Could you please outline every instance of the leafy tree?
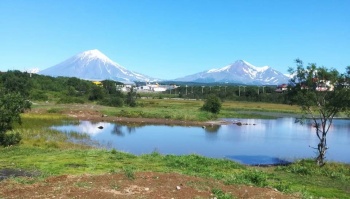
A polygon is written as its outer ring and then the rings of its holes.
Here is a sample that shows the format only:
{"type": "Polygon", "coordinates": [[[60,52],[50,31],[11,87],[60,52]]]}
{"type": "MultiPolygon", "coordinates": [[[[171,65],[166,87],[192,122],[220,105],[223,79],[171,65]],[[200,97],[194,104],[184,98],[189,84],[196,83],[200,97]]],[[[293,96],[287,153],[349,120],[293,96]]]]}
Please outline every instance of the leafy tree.
{"type": "Polygon", "coordinates": [[[32,88],[32,84],[30,80],[29,81],[30,75],[26,72],[22,73],[22,72],[16,70],[14,71],[9,71],[0,75],[3,88],[3,92],[6,93],[18,93],[22,96],[24,97],[28,97],[31,89],[32,88]]]}
{"type": "Polygon", "coordinates": [[[100,101],[99,100],[99,104],[107,106],[118,107],[122,107],[124,103],[123,101],[124,99],[120,97],[116,96],[110,96],[112,97],[107,97],[100,101]]]}
{"type": "Polygon", "coordinates": [[[131,87],[129,92],[127,93],[126,100],[126,104],[132,107],[135,107],[136,105],[136,101],[137,95],[135,91],[134,92],[134,87],[131,87]]]}
{"type": "Polygon", "coordinates": [[[102,87],[95,85],[94,86],[93,85],[89,95],[89,100],[93,101],[94,100],[100,100],[104,98],[104,93],[102,89],[103,89],[102,87]]]}
{"type": "Polygon", "coordinates": [[[316,64],[310,64],[305,68],[301,60],[297,59],[296,62],[297,65],[296,69],[290,68],[289,72],[295,76],[291,80],[290,92],[288,92],[288,96],[292,103],[300,106],[303,113],[303,118],[307,117],[310,118],[316,130],[316,134],[319,141],[317,147],[313,147],[317,153],[316,161],[318,165],[323,166],[325,163],[325,155],[328,148],[327,143],[327,134],[333,121],[333,119],[338,113],[347,111],[350,107],[350,90],[345,86],[345,83],[341,75],[334,69],[328,69],[324,67],[317,67],[316,64]]]}
{"type": "Polygon", "coordinates": [[[6,146],[10,145],[17,144],[20,142],[21,138],[19,134],[19,133],[12,134],[8,134],[6,133],[7,131],[12,129],[14,121],[15,122],[21,123],[20,113],[24,112],[24,110],[30,108],[30,103],[26,100],[18,93],[9,93],[5,94],[0,92],[0,145],[6,146]]]}
{"type": "Polygon", "coordinates": [[[122,83],[110,80],[106,80],[102,81],[102,84],[105,89],[108,92],[106,93],[111,95],[112,93],[112,95],[119,94],[119,90],[118,92],[117,87],[118,85],[122,85],[122,83]]]}
{"type": "Polygon", "coordinates": [[[208,96],[204,104],[201,108],[201,110],[207,111],[215,114],[219,113],[221,108],[222,103],[221,102],[220,98],[215,95],[212,94],[208,96]]]}

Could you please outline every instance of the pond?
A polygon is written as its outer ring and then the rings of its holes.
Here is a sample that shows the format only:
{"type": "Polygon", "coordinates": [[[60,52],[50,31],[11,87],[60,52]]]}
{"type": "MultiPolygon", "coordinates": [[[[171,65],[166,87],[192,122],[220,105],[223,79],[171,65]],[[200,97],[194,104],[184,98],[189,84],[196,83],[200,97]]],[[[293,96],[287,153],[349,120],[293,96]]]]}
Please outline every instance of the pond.
{"type": "MultiPolygon", "coordinates": [[[[77,125],[54,126],[53,128],[62,132],[76,132],[88,134],[92,140],[96,140],[103,145],[123,151],[138,155],[150,153],[156,151],[162,154],[173,154],[177,155],[192,154],[197,154],[208,157],[221,158],[226,158],[246,164],[256,165],[257,164],[273,164],[284,163],[302,158],[311,158],[315,157],[315,150],[311,148],[317,146],[318,140],[315,133],[315,130],[310,123],[302,125],[295,123],[295,118],[282,118],[278,119],[267,120],[259,119],[240,119],[239,121],[247,125],[240,125],[234,124],[235,119],[224,119],[232,124],[204,128],[200,127],[171,126],[161,125],[130,126],[113,123],[100,122],[94,123],[87,121],[82,121],[77,125]]],[[[350,120],[338,119],[333,121],[333,124],[327,136],[327,143],[329,147],[326,156],[327,160],[348,163],[350,163],[350,120]]]]}

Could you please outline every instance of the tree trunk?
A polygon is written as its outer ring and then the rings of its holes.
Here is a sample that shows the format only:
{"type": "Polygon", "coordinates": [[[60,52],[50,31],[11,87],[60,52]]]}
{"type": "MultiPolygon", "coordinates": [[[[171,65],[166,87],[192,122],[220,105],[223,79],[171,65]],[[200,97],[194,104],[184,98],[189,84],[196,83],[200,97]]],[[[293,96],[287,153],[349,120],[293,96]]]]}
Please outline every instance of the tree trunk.
{"type": "Polygon", "coordinates": [[[319,140],[319,143],[317,149],[318,155],[316,159],[317,165],[322,166],[325,164],[324,159],[325,161],[325,156],[327,148],[326,136],[327,132],[326,133],[325,128],[322,128],[322,134],[320,137],[319,134],[320,126],[318,125],[316,125],[316,132],[318,136],[319,140]]]}

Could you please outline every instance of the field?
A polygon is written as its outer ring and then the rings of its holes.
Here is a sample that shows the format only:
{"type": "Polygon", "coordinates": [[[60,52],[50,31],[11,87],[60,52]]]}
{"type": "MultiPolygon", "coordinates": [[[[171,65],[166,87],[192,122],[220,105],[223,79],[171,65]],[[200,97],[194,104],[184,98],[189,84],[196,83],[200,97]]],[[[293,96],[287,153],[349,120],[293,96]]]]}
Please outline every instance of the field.
{"type": "Polygon", "coordinates": [[[61,105],[46,103],[40,103],[33,106],[32,110],[22,115],[23,123],[15,127],[14,131],[20,132],[22,138],[21,145],[0,148],[0,176],[13,176],[0,182],[0,198],[50,198],[54,197],[67,198],[183,198],[319,198],[350,198],[350,165],[335,163],[328,163],[322,167],[317,167],[312,160],[301,160],[287,166],[259,167],[249,167],[228,160],[207,158],[196,155],[179,156],[158,154],[157,150],[150,154],[138,156],[114,150],[109,150],[97,147],[93,148],[85,145],[92,142],[89,137],[72,132],[64,134],[49,129],[50,126],[65,123],[73,123],[82,118],[86,119],[111,120],[119,119],[128,121],[128,117],[144,119],[148,118],[153,120],[170,121],[185,121],[200,125],[204,124],[209,120],[225,117],[246,118],[267,118],[289,114],[298,114],[298,109],[294,106],[263,103],[233,102],[224,102],[222,110],[218,116],[198,110],[204,102],[196,100],[142,99],[138,102],[139,106],[132,108],[128,107],[114,108],[99,106],[95,104],[61,105]],[[76,142],[70,142],[73,138],[76,142]]]}

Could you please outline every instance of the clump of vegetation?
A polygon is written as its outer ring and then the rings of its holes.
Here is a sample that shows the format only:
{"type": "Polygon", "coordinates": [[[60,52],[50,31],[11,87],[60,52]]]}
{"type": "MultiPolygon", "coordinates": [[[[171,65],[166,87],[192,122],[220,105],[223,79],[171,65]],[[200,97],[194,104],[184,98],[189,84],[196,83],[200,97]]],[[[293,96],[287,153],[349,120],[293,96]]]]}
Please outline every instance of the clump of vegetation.
{"type": "Polygon", "coordinates": [[[7,74],[1,74],[0,79],[2,80],[2,84],[0,84],[0,145],[6,146],[19,144],[21,138],[20,134],[16,132],[8,133],[9,130],[12,130],[14,123],[21,123],[21,119],[20,114],[24,112],[25,110],[30,108],[31,104],[27,99],[29,95],[29,91],[31,87],[31,85],[28,80],[29,76],[27,74],[15,71],[16,72],[5,73],[7,74]]]}
{"type": "Polygon", "coordinates": [[[101,100],[100,101],[98,104],[112,107],[122,107],[124,103],[122,98],[121,97],[113,96],[111,97],[107,97],[101,100]]]}
{"type": "Polygon", "coordinates": [[[225,199],[233,199],[233,198],[232,194],[228,193],[226,193],[220,189],[215,188],[211,190],[213,191],[212,192],[216,198],[225,199]]]}
{"type": "Polygon", "coordinates": [[[137,97],[136,92],[135,92],[133,87],[132,86],[130,90],[127,94],[126,100],[126,104],[130,106],[131,107],[135,107],[136,105],[136,99],[137,97]]]}
{"type": "Polygon", "coordinates": [[[134,180],[135,178],[135,169],[134,167],[126,166],[128,167],[124,167],[123,170],[124,173],[126,177],[130,180],[134,180]]]}
{"type": "Polygon", "coordinates": [[[209,95],[206,100],[204,104],[201,108],[201,110],[207,111],[212,113],[217,114],[219,113],[222,105],[220,98],[214,95],[209,95]]]}

